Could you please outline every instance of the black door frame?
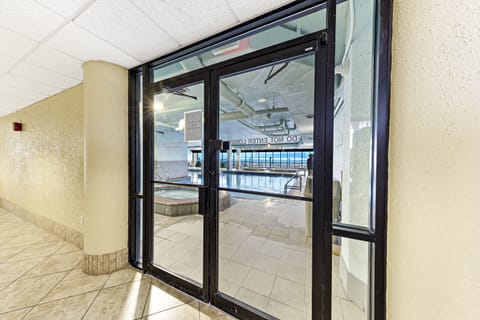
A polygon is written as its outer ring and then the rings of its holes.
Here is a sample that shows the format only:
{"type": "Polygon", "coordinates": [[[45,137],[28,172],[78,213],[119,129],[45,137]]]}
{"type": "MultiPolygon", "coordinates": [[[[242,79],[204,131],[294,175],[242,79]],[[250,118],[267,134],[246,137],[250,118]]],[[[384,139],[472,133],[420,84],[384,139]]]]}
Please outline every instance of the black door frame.
{"type": "MultiPolygon", "coordinates": [[[[191,74],[187,77],[179,77],[152,84],[148,76],[144,76],[144,83],[143,96],[144,106],[143,110],[144,146],[144,171],[143,188],[144,192],[143,235],[143,269],[167,283],[200,299],[208,302],[208,289],[209,283],[208,274],[204,271],[208,269],[208,260],[205,253],[209,250],[208,245],[209,241],[208,224],[204,222],[208,219],[208,214],[203,213],[204,217],[203,234],[203,273],[202,286],[197,285],[191,281],[175,275],[154,265],[153,257],[154,245],[154,205],[153,196],[154,184],[161,184],[194,187],[201,189],[205,189],[209,179],[203,181],[202,185],[168,182],[170,181],[156,181],[154,178],[154,145],[155,141],[154,136],[153,98],[155,94],[161,93],[165,89],[172,89],[189,86],[200,83],[204,83],[204,100],[205,104],[204,113],[206,113],[209,105],[210,89],[209,73],[204,71],[191,74]]],[[[203,149],[207,151],[208,141],[204,139],[203,149]]],[[[143,75],[149,75],[152,73],[146,70],[143,75]]]]}
{"type": "MultiPolygon", "coordinates": [[[[255,58],[248,58],[240,62],[227,65],[221,68],[212,71],[211,81],[212,95],[211,101],[212,105],[210,117],[211,125],[211,137],[215,140],[219,140],[219,82],[221,77],[235,75],[286,61],[292,60],[311,55],[315,57],[315,82],[314,91],[322,93],[314,95],[314,125],[321,123],[321,128],[325,128],[325,117],[326,101],[324,93],[326,84],[324,76],[318,75],[326,70],[318,68],[319,64],[325,64],[326,56],[326,30],[315,33],[295,40],[295,46],[289,46],[287,42],[273,49],[261,50],[255,58]],[[322,61],[317,64],[317,60],[322,61]]],[[[324,192],[313,193],[312,199],[303,197],[244,190],[237,190],[230,188],[223,188],[219,186],[218,157],[218,150],[210,147],[208,155],[211,170],[215,171],[214,175],[215,179],[211,179],[211,190],[214,190],[212,202],[215,206],[212,217],[215,221],[211,225],[210,234],[216,238],[212,242],[215,246],[212,251],[210,264],[213,269],[212,274],[210,292],[214,304],[234,315],[246,319],[277,319],[266,313],[218,291],[218,263],[219,259],[218,246],[219,228],[218,213],[218,194],[219,190],[232,191],[281,198],[309,201],[313,201],[314,215],[332,211],[323,211],[327,201],[321,202],[317,200],[319,195],[324,192]]],[[[328,156],[324,147],[322,130],[314,130],[314,154],[328,156]]],[[[320,274],[318,261],[323,260],[327,257],[331,260],[331,245],[329,250],[312,253],[312,260],[318,262],[311,265],[313,274],[320,274]]],[[[332,234],[325,235],[320,232],[319,225],[314,223],[312,227],[313,233],[312,243],[320,238],[320,243],[329,238],[331,243],[332,234]]],[[[331,294],[331,281],[322,282],[320,287],[312,287],[312,291],[318,292],[320,290],[326,294],[331,294]]],[[[321,180],[327,179],[323,170],[316,170],[313,176],[320,176],[321,180]]],[[[332,199],[331,195],[325,195],[325,199],[332,199]]],[[[331,275],[331,270],[326,273],[331,275]]],[[[328,214],[330,220],[332,215],[328,214]]],[[[318,159],[324,157],[314,157],[318,159]]],[[[316,310],[321,312],[325,310],[316,310]]]]}
{"type": "MultiPolygon", "coordinates": [[[[392,0],[376,0],[376,14],[374,87],[373,91],[375,110],[372,134],[373,141],[372,160],[373,165],[371,190],[372,192],[371,207],[372,224],[369,228],[335,223],[329,225],[322,221],[324,228],[331,228],[333,235],[366,241],[371,244],[370,260],[371,280],[371,316],[377,320],[386,319],[386,303],[387,209],[388,154],[391,48],[392,22],[392,0]]],[[[214,45],[236,39],[269,27],[273,23],[301,12],[312,12],[327,7],[328,54],[331,61],[335,47],[335,5],[345,0],[305,0],[297,1],[247,22],[152,61],[129,70],[129,238],[129,260],[132,265],[146,271],[146,264],[142,259],[148,249],[144,242],[139,248],[139,236],[148,221],[141,221],[140,212],[141,204],[144,200],[141,179],[140,165],[142,149],[140,145],[140,132],[138,105],[143,87],[141,84],[143,76],[143,84],[151,80],[150,69],[188,56],[214,45]]],[[[327,295],[319,296],[313,293],[314,308],[313,319],[330,319],[331,297],[327,295]]],[[[333,84],[333,63],[323,67],[331,69],[326,75],[327,83],[333,84]]],[[[325,275],[320,274],[320,277],[312,277],[312,281],[324,281],[325,275]]],[[[328,90],[327,95],[333,96],[333,91],[328,90]]],[[[321,249],[321,242],[313,245],[321,249]]],[[[143,100],[143,104],[147,105],[149,101],[143,100]]],[[[145,133],[150,129],[145,127],[145,133]]],[[[331,263],[328,258],[325,263],[331,263]]],[[[145,166],[144,171],[149,169],[145,166]]]]}
{"type": "MultiPolygon", "coordinates": [[[[157,82],[151,80],[152,70],[145,66],[143,74],[143,95],[144,173],[143,188],[144,192],[143,239],[143,269],[167,283],[200,299],[208,301],[237,316],[250,319],[275,319],[274,317],[226,295],[218,292],[218,193],[219,189],[218,158],[218,150],[211,145],[211,141],[218,140],[219,88],[218,81],[221,76],[234,73],[241,73],[309,55],[315,55],[314,125],[322,124],[318,128],[326,128],[326,96],[325,68],[319,66],[325,65],[326,57],[326,31],[323,30],[306,36],[292,40],[182,75],[157,82]],[[203,172],[203,185],[206,189],[205,195],[208,200],[204,217],[203,287],[199,287],[193,283],[158,267],[153,264],[153,237],[154,233],[153,186],[156,183],[184,186],[192,186],[202,188],[202,186],[154,180],[154,139],[153,96],[165,89],[172,89],[204,82],[204,112],[210,121],[205,121],[203,146],[205,154],[203,172]]],[[[314,274],[326,273],[330,276],[324,277],[319,287],[312,286],[312,293],[322,290],[321,296],[331,294],[331,270],[322,271],[317,268],[321,267],[320,261],[331,258],[331,244],[328,250],[318,251],[322,254],[312,254],[312,270],[314,274]]],[[[329,201],[317,201],[315,194],[321,195],[329,190],[323,192],[315,193],[312,199],[282,195],[254,192],[249,193],[269,195],[279,198],[289,198],[312,201],[314,210],[313,215],[319,215],[323,212],[332,212],[327,208],[332,197],[327,195],[322,196],[329,201]]],[[[317,157],[314,166],[320,167],[320,158],[328,158],[325,148],[326,144],[324,130],[314,130],[314,153],[325,155],[325,157],[317,157]]],[[[314,221],[312,243],[318,242],[331,241],[332,233],[321,235],[314,221]]],[[[319,181],[332,181],[324,176],[324,170],[316,170],[316,176],[321,176],[319,181]]],[[[322,313],[330,311],[318,310],[322,313]]],[[[314,182],[319,178],[314,178],[314,182]]]]}

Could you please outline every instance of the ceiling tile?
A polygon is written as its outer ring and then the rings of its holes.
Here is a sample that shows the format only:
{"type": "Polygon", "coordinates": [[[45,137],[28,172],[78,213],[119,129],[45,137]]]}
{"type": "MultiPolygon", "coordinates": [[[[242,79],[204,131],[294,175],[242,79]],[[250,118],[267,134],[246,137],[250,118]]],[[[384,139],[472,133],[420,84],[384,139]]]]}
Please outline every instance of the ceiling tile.
{"type": "Polygon", "coordinates": [[[69,1],[63,0],[35,0],[38,2],[47,7],[54,12],[65,17],[70,17],[77,11],[84,6],[87,2],[91,2],[93,0],[67,0],[69,1]]]}
{"type": "Polygon", "coordinates": [[[35,46],[36,42],[28,38],[23,35],[19,34],[7,29],[0,27],[0,55],[7,56],[18,59],[27,53],[31,49],[35,46]]]}
{"type": "Polygon", "coordinates": [[[128,68],[138,65],[140,62],[105,41],[102,40],[72,23],[71,22],[46,42],[47,45],[66,53],[82,61],[98,60],[111,62],[122,66],[128,68]]]}
{"type": "Polygon", "coordinates": [[[64,18],[56,14],[39,4],[31,0],[1,0],[0,21],[0,26],[13,30],[35,40],[39,40],[43,38],[47,35],[63,22],[64,18]]]}
{"type": "Polygon", "coordinates": [[[130,2],[122,0],[98,0],[93,4],[73,22],[74,23],[104,39],[133,56],[142,61],[147,61],[159,56],[178,47],[178,43],[167,34],[133,5],[130,2]]]}
{"type": "Polygon", "coordinates": [[[245,21],[273,10],[294,1],[292,0],[264,0],[260,1],[256,0],[227,0],[230,4],[237,16],[241,21],[245,21]]]}
{"type": "Polygon", "coordinates": [[[57,93],[61,90],[60,88],[41,83],[31,80],[20,77],[10,75],[6,75],[0,78],[0,86],[11,87],[27,90],[25,91],[29,92],[31,91],[43,94],[46,96],[49,96],[57,93]]]}
{"type": "Polygon", "coordinates": [[[61,75],[55,72],[49,70],[25,63],[22,63],[13,69],[11,73],[12,75],[17,76],[36,81],[49,85],[63,89],[71,88],[82,81],[61,75]]]}
{"type": "Polygon", "coordinates": [[[153,20],[182,44],[192,43],[219,32],[237,23],[236,19],[228,8],[227,3],[223,0],[196,1],[178,0],[166,0],[162,1],[150,0],[130,0],[134,3],[146,14],[150,16],[153,20]]]}
{"type": "Polygon", "coordinates": [[[3,73],[7,72],[10,68],[14,66],[14,65],[17,60],[7,56],[0,54],[0,75],[3,73]]]}
{"type": "Polygon", "coordinates": [[[57,50],[46,46],[39,46],[32,54],[27,57],[25,61],[28,63],[48,69],[69,77],[80,80],[83,78],[82,65],[82,61],[79,60],[57,50]]]}

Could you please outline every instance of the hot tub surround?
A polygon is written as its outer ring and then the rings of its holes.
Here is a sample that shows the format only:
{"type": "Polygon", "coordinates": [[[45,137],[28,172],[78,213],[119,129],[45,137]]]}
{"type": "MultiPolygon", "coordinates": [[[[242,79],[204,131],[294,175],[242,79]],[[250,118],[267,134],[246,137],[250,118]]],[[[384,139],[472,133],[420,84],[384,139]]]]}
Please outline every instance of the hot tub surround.
{"type": "MultiPolygon", "coordinates": [[[[154,213],[172,217],[199,214],[198,197],[198,191],[187,188],[177,188],[163,187],[161,188],[157,188],[157,190],[172,190],[172,192],[180,190],[188,191],[192,191],[192,197],[186,197],[182,199],[170,197],[161,196],[156,194],[154,197],[154,213]]],[[[224,210],[230,207],[230,193],[225,191],[219,191],[219,206],[220,210],[224,210]]]]}

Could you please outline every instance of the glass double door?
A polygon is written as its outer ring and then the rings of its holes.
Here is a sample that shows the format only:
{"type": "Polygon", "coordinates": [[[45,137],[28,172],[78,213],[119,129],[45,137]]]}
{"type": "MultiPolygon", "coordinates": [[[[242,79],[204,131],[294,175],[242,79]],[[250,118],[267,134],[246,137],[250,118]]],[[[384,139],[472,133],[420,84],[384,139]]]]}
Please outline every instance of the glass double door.
{"type": "Polygon", "coordinates": [[[315,145],[314,124],[317,100],[315,62],[319,55],[316,40],[291,46],[257,53],[252,60],[247,57],[182,76],[152,84],[146,93],[147,105],[151,108],[149,132],[151,152],[150,151],[149,189],[145,194],[150,204],[146,210],[147,269],[162,279],[241,318],[255,319],[270,318],[293,319],[310,319],[312,307],[312,214],[313,154],[321,156],[315,145]]]}

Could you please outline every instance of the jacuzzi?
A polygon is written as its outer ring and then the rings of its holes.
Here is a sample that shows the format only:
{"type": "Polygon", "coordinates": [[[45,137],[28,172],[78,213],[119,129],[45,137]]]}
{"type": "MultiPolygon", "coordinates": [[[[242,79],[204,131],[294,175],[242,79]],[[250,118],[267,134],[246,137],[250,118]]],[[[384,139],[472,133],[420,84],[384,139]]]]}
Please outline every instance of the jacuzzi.
{"type": "MultiPolygon", "coordinates": [[[[164,186],[160,187],[157,187],[154,192],[154,213],[169,216],[180,216],[197,214],[199,213],[198,202],[198,189],[172,186],[164,186]]],[[[219,210],[224,210],[230,207],[230,194],[225,191],[219,191],[219,210]]]]}

